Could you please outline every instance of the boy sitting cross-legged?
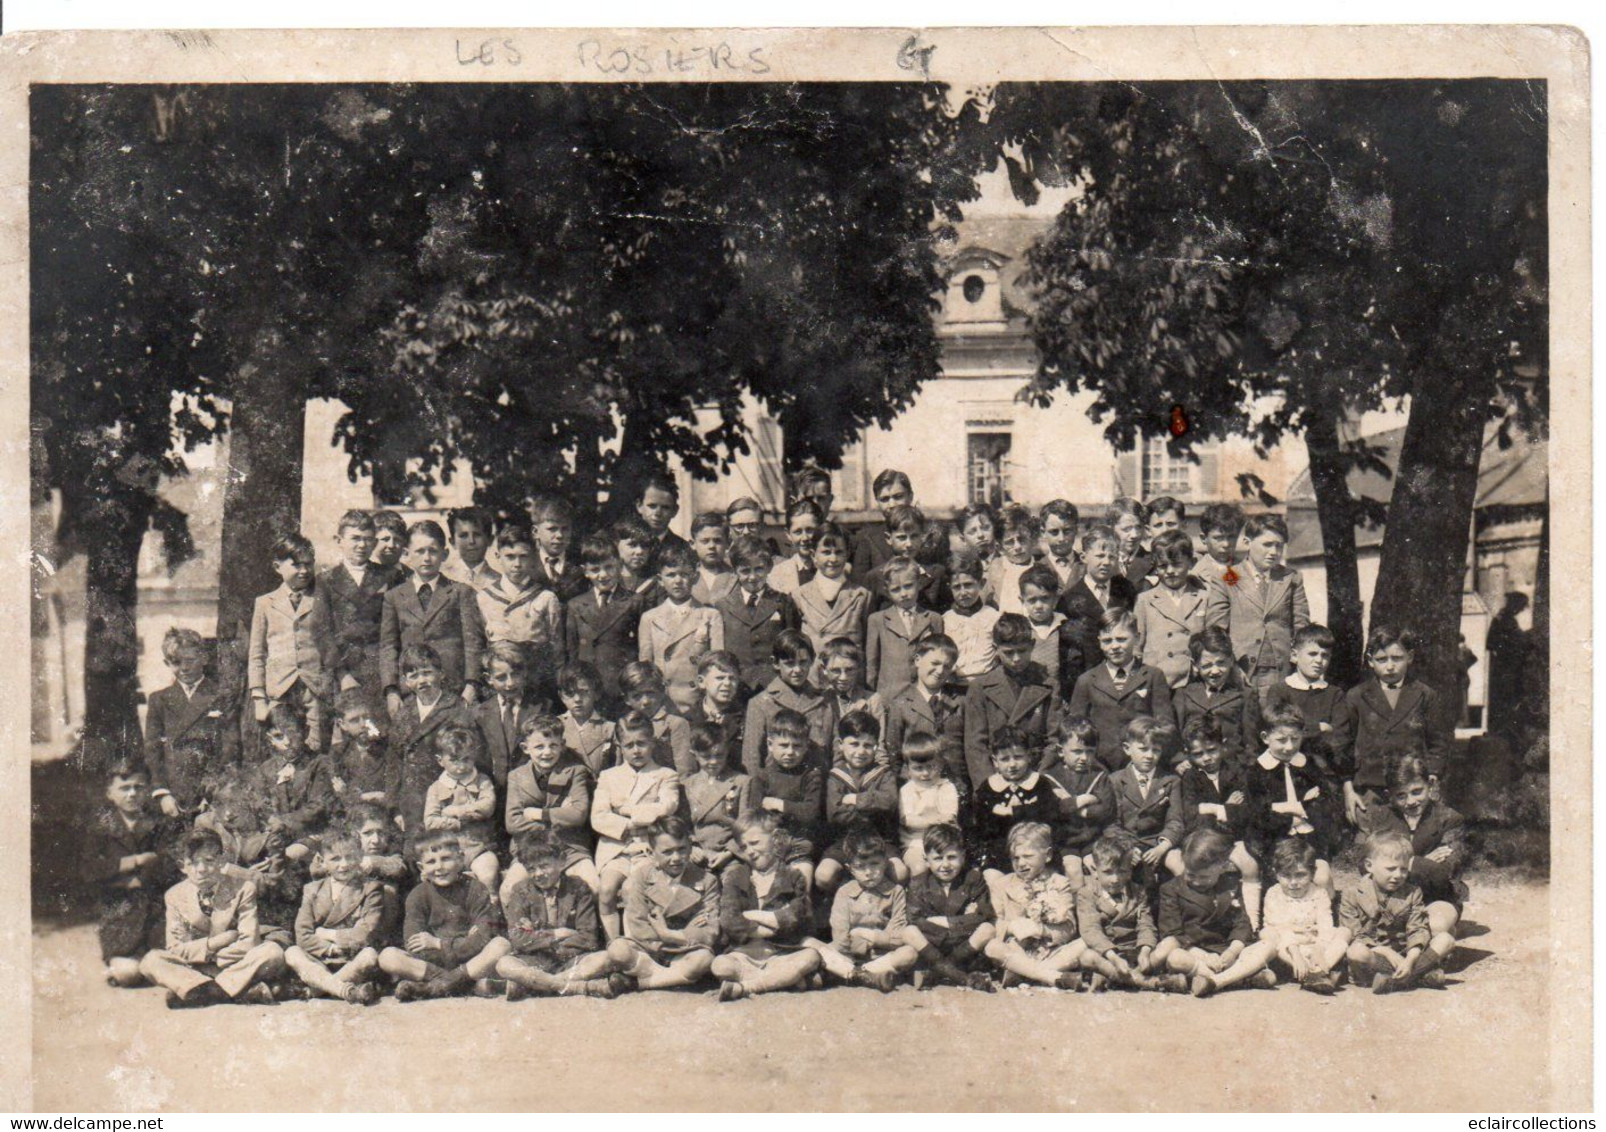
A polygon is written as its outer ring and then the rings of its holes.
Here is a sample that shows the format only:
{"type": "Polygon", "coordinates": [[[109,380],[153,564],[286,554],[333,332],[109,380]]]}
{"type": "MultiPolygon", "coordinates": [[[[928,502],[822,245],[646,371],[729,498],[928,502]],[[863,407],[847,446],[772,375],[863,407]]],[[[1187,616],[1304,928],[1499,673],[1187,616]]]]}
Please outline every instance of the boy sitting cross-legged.
{"type": "Polygon", "coordinates": [[[907,895],[908,924],[903,940],[917,951],[918,963],[914,977],[917,990],[943,983],[991,992],[993,984],[986,974],[972,970],[974,963],[994,937],[993,910],[986,882],[977,868],[967,866],[963,836],[956,824],[939,824],[924,831],[925,871],[910,882],[907,895]]]}
{"type": "Polygon", "coordinates": [[[841,853],[853,877],[836,891],[830,915],[832,938],[829,944],[813,938],[806,942],[819,953],[822,967],[834,977],[888,993],[894,989],[898,976],[914,967],[919,952],[905,941],[902,934],[908,925],[906,888],[891,879],[888,866],[890,847],[880,835],[868,832],[849,836],[841,853]]]}
{"type": "Polygon", "coordinates": [[[691,862],[692,843],[688,823],[674,814],[656,821],[646,833],[652,857],[639,863],[623,885],[623,934],[609,943],[607,953],[615,970],[634,979],[637,990],[660,989],[693,985],[709,975],[719,931],[721,887],[718,877],[691,862]]]}
{"type": "Polygon", "coordinates": [[[1120,836],[1100,837],[1088,855],[1090,874],[1076,896],[1077,919],[1081,938],[1086,947],[1080,965],[1093,972],[1090,989],[1098,991],[1111,984],[1144,989],[1159,989],[1163,983],[1153,975],[1152,954],[1158,941],[1146,891],[1134,882],[1134,867],[1128,847],[1120,836]]]}
{"type": "Polygon", "coordinates": [[[1152,956],[1153,967],[1191,977],[1192,994],[1202,997],[1253,978],[1256,986],[1275,987],[1277,978],[1265,968],[1276,947],[1269,941],[1252,942],[1253,934],[1238,884],[1228,873],[1233,842],[1230,833],[1204,825],[1188,836],[1182,847],[1184,874],[1167,881],[1160,890],[1158,928],[1161,939],[1152,956]]]}
{"type": "Polygon", "coordinates": [[[803,875],[786,863],[788,835],[763,816],[753,816],[737,822],[739,860],[727,868],[721,880],[721,928],[730,949],[715,960],[710,971],[721,981],[720,1002],[732,1000],[799,986],[820,968],[820,954],[803,943],[814,917],[808,884],[803,875]]]}
{"type": "Polygon", "coordinates": [[[384,891],[380,881],[363,877],[362,854],[358,838],[345,831],[324,837],[321,859],[327,875],[306,884],[295,924],[296,944],[285,951],[285,963],[309,990],[352,1003],[371,1005],[379,999],[379,988],[371,981],[378,973],[378,953],[373,945],[384,915],[384,891]]]}
{"type": "Polygon", "coordinates": [[[1338,923],[1352,934],[1348,955],[1350,978],[1359,986],[1370,980],[1372,992],[1381,994],[1416,986],[1442,988],[1445,982],[1441,965],[1456,943],[1450,932],[1434,932],[1420,888],[1410,879],[1413,846],[1408,836],[1393,831],[1370,835],[1365,842],[1365,876],[1341,894],[1338,923]]]}
{"type": "Polygon", "coordinates": [[[496,962],[496,973],[508,983],[507,1000],[516,1001],[531,995],[580,995],[613,999],[623,987],[624,977],[610,974],[611,962],[602,945],[595,895],[592,889],[564,868],[573,848],[548,829],[532,828],[517,835],[517,854],[526,872],[507,897],[505,905],[506,937],[511,950],[496,962]]]}
{"type": "Polygon", "coordinates": [[[452,997],[465,991],[477,980],[488,978],[511,948],[507,940],[497,937],[491,928],[496,919],[491,894],[474,877],[466,875],[455,831],[427,831],[416,843],[421,882],[406,897],[402,948],[388,947],[379,955],[380,968],[398,980],[395,993],[398,1001],[452,997]]]}

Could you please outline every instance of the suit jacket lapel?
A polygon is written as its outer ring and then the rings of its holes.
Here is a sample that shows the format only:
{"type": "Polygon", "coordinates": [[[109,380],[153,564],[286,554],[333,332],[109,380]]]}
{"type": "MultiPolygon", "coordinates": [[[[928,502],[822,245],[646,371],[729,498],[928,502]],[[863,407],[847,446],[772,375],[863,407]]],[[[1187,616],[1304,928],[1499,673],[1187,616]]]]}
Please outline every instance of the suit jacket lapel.
{"type": "Polygon", "coordinates": [[[616,597],[604,603],[593,591],[584,596],[590,597],[594,620],[593,625],[593,637],[597,637],[608,631],[631,610],[633,604],[628,597],[616,597]]]}
{"type": "Polygon", "coordinates": [[[185,697],[182,688],[176,689],[176,694],[182,702],[173,729],[175,735],[182,734],[211,708],[216,694],[216,686],[210,676],[203,678],[197,687],[194,696],[185,697]]]}

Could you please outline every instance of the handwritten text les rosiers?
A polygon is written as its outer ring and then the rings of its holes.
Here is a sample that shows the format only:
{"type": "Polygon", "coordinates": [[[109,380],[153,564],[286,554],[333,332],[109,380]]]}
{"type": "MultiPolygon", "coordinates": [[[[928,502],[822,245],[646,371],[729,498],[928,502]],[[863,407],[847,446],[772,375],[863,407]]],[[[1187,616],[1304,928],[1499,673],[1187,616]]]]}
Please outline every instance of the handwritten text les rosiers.
{"type": "Polygon", "coordinates": [[[763,75],[772,70],[761,45],[747,49],[733,48],[727,41],[686,47],[676,46],[661,48],[643,44],[606,43],[588,38],[578,45],[578,58],[583,67],[603,74],[648,76],[681,74],[697,72],[709,74],[721,73],[763,75]]]}

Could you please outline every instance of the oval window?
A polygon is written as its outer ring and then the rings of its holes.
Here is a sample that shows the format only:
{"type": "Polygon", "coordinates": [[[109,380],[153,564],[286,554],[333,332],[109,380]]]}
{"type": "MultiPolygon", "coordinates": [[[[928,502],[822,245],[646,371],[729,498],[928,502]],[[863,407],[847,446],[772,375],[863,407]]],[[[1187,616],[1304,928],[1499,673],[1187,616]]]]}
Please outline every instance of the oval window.
{"type": "Polygon", "coordinates": [[[962,286],[962,293],[967,302],[974,304],[979,302],[985,293],[986,287],[985,279],[978,275],[971,275],[964,280],[962,286]]]}

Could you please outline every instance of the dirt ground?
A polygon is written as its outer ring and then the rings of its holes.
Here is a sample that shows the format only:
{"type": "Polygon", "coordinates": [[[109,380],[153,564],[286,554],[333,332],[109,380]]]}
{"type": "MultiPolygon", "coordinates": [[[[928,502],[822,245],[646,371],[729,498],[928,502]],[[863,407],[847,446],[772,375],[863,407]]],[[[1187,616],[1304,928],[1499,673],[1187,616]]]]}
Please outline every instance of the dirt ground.
{"type": "Polygon", "coordinates": [[[890,994],[847,988],[719,1004],[709,992],[638,994],[616,1000],[447,1001],[357,1008],[327,1001],[170,1012],[158,990],[115,991],[101,983],[93,929],[87,925],[35,929],[35,1110],[44,1111],[824,1109],[867,1110],[1543,1110],[1546,1106],[1546,886],[1473,876],[1468,928],[1447,989],[1380,997],[1350,988],[1327,1000],[1291,987],[1231,992],[1203,1001],[1169,996],[1016,990],[987,995],[951,989],[890,994]]]}

